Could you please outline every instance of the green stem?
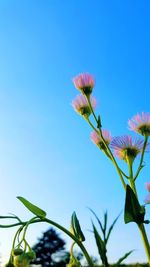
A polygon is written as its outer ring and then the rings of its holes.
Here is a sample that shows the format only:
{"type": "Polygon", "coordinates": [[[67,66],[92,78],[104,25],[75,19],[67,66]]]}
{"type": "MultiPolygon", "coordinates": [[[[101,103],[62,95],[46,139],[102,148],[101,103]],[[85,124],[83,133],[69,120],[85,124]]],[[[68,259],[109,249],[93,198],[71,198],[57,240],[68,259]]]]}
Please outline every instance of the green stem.
{"type": "Polygon", "coordinates": [[[18,235],[19,235],[23,228],[23,226],[21,226],[17,231],[15,235],[13,240],[12,247],[10,255],[9,262],[12,262],[13,256],[12,254],[15,247],[15,243],[18,235]]]}
{"type": "Polygon", "coordinates": [[[129,160],[127,157],[127,162],[129,170],[129,182],[131,187],[137,198],[138,199],[137,191],[136,188],[135,183],[133,177],[133,170],[132,166],[133,162],[130,161],[130,157],[129,160]]]}
{"type": "Polygon", "coordinates": [[[141,235],[145,250],[148,260],[149,266],[150,264],[150,247],[147,236],[144,225],[142,224],[140,225],[138,225],[139,230],[141,235]]]}
{"type": "Polygon", "coordinates": [[[94,131],[96,131],[100,136],[103,142],[103,143],[105,146],[108,152],[107,153],[109,152],[109,157],[116,168],[117,171],[123,186],[126,191],[126,183],[125,183],[123,178],[122,175],[121,171],[111,151],[109,147],[105,141],[105,139],[103,137],[101,129],[99,129],[99,131],[95,128],[89,119],[89,118],[86,119],[87,121],[94,131]]]}
{"type": "Polygon", "coordinates": [[[24,230],[22,239],[25,240],[25,237],[28,226],[35,221],[36,218],[37,220],[37,216],[35,217],[34,217],[27,222],[24,228],[24,230]]]}
{"type": "MultiPolygon", "coordinates": [[[[150,247],[146,232],[145,228],[143,224],[142,224],[138,225],[138,226],[142,239],[146,254],[148,259],[149,264],[150,266],[150,247]]],[[[133,179],[128,180],[130,181],[130,185],[135,194],[138,200],[137,190],[136,189],[135,183],[133,179]]]]}
{"type": "Polygon", "coordinates": [[[140,161],[139,166],[136,173],[134,177],[134,179],[135,181],[138,176],[143,166],[142,165],[143,163],[145,150],[148,142],[148,138],[146,135],[145,138],[142,152],[140,161]]]}
{"type": "MultiPolygon", "coordinates": [[[[129,167],[129,174],[130,180],[129,178],[131,188],[132,188],[137,197],[138,199],[138,197],[134,181],[135,181],[139,173],[142,168],[143,158],[144,160],[144,154],[148,140],[148,138],[149,137],[145,136],[145,139],[143,148],[140,162],[139,167],[136,174],[134,178],[133,177],[133,172],[131,164],[129,167]]],[[[103,137],[101,127],[99,127],[100,136],[106,148],[110,155],[112,161],[114,165],[115,166],[121,180],[123,186],[126,192],[126,185],[122,176],[122,172],[119,167],[110,149],[106,143],[104,138],[103,137]]],[[[150,248],[146,233],[145,229],[143,224],[142,224],[138,226],[140,231],[145,249],[147,256],[149,264],[150,264],[150,248]]],[[[90,99],[91,98],[87,97],[87,100],[92,113],[97,124],[98,126],[98,121],[93,109],[93,108],[91,104],[90,99]]],[[[94,126],[90,123],[93,129],[97,131],[94,126]]]]}
{"type": "Polygon", "coordinates": [[[45,222],[52,225],[56,227],[62,231],[66,234],[72,239],[75,241],[82,251],[88,263],[89,267],[95,267],[94,263],[92,262],[91,258],[88,253],[86,249],[80,240],[75,237],[72,233],[65,228],[59,224],[47,218],[43,218],[37,219],[36,220],[32,218],[30,221],[21,222],[15,223],[17,224],[5,225],[0,225],[0,228],[7,228],[21,225],[23,226],[21,227],[26,226],[30,224],[42,222],[45,222]]]}
{"type": "Polygon", "coordinates": [[[137,198],[138,200],[138,197],[136,187],[133,179],[130,179],[129,182],[131,187],[137,198]]]}
{"type": "Polygon", "coordinates": [[[42,218],[44,219],[41,219],[41,221],[46,222],[56,227],[65,233],[76,242],[82,251],[90,267],[95,267],[95,266],[92,261],[91,258],[88,253],[86,249],[80,240],[77,239],[72,233],[62,226],[55,222],[46,218],[42,218]]]}
{"type": "Polygon", "coordinates": [[[73,248],[75,244],[75,242],[73,242],[71,246],[70,253],[70,255],[74,255],[73,252],[73,248]]]}

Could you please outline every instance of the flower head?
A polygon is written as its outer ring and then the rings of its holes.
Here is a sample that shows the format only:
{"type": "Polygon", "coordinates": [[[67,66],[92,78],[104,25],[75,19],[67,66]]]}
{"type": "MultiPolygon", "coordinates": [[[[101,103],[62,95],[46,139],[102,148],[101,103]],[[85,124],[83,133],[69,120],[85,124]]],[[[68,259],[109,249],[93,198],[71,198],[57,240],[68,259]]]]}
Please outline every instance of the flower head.
{"type": "Polygon", "coordinates": [[[138,114],[133,117],[128,121],[129,129],[145,136],[149,136],[150,134],[150,113],[146,113],[142,112],[141,114],[138,114]]]}
{"type": "Polygon", "coordinates": [[[132,139],[132,137],[128,135],[126,135],[124,136],[115,137],[112,141],[111,144],[111,148],[114,149],[114,154],[119,158],[126,161],[127,162],[133,162],[137,155],[142,151],[143,145],[143,140],[139,139],[132,139]]]}
{"type": "MultiPolygon", "coordinates": [[[[98,135],[98,132],[94,131],[91,133],[91,140],[92,140],[94,144],[96,144],[99,148],[104,150],[105,149],[105,145],[104,145],[101,137],[99,133],[98,135]]],[[[102,134],[104,139],[105,139],[105,141],[107,144],[108,146],[112,140],[112,137],[110,132],[106,130],[102,130],[102,134]]]]}
{"type": "MultiPolygon", "coordinates": [[[[87,101],[86,97],[83,95],[79,95],[72,101],[72,105],[76,112],[77,112],[81,115],[87,117],[89,117],[90,113],[91,115],[91,110],[87,101]]],[[[90,99],[92,107],[95,108],[96,106],[96,99],[93,97],[90,98],[90,99]]]]}
{"type": "Polygon", "coordinates": [[[80,74],[74,78],[73,77],[73,82],[76,88],[82,92],[82,93],[86,95],[90,95],[95,84],[95,82],[93,76],[87,73],[84,73],[80,74]]]}

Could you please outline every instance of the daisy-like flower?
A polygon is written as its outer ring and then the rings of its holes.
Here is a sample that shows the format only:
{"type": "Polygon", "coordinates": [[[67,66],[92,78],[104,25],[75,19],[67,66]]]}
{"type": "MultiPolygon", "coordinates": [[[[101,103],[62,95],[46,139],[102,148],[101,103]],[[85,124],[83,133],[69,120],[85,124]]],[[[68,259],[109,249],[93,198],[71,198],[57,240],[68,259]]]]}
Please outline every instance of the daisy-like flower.
{"type": "MultiPolygon", "coordinates": [[[[83,95],[79,95],[72,101],[72,105],[76,112],[77,112],[81,115],[87,117],[89,117],[91,113],[91,111],[89,105],[85,96],[83,95]]],[[[96,106],[96,100],[93,96],[92,98],[91,96],[90,101],[93,108],[93,110],[96,106]]]]}
{"type": "Polygon", "coordinates": [[[141,114],[138,114],[133,117],[128,121],[129,129],[145,136],[150,136],[150,113],[146,113],[142,112],[141,114]]]}
{"type": "Polygon", "coordinates": [[[141,153],[143,146],[143,140],[139,139],[132,139],[132,137],[128,135],[124,135],[126,136],[121,136],[113,138],[113,139],[110,145],[113,150],[114,150],[114,154],[119,158],[126,161],[127,162],[133,163],[134,160],[139,153],[141,153]]]}
{"type": "Polygon", "coordinates": [[[81,74],[80,74],[74,78],[73,77],[73,82],[76,88],[82,92],[82,93],[86,95],[90,95],[92,91],[95,84],[95,82],[93,76],[87,73],[83,73],[81,74]]]}
{"type": "MultiPolygon", "coordinates": [[[[103,143],[101,136],[95,131],[94,130],[91,134],[91,136],[90,136],[93,143],[97,145],[100,149],[105,150],[105,145],[103,143]]],[[[107,143],[108,146],[112,140],[112,137],[110,132],[106,130],[102,130],[102,134],[104,138],[106,143],[107,143]]]]}

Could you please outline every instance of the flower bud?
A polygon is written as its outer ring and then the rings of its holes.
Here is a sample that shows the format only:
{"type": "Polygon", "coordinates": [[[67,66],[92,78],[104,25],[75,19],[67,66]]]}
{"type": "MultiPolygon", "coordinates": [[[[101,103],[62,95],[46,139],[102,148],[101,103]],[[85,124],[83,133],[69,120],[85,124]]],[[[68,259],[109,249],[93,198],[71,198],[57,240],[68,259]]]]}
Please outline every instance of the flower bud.
{"type": "Polygon", "coordinates": [[[73,82],[76,88],[81,91],[84,95],[90,95],[92,92],[93,88],[95,84],[95,83],[94,79],[92,75],[87,73],[82,73],[80,74],[73,79],[73,82]]]}
{"type": "Polygon", "coordinates": [[[27,253],[21,253],[23,254],[14,257],[14,263],[15,267],[28,267],[30,262],[30,260],[29,260],[27,255],[25,254],[27,253]]]}
{"type": "Polygon", "coordinates": [[[13,250],[13,253],[12,251],[13,256],[17,256],[22,254],[24,252],[21,248],[17,248],[13,250]]]}

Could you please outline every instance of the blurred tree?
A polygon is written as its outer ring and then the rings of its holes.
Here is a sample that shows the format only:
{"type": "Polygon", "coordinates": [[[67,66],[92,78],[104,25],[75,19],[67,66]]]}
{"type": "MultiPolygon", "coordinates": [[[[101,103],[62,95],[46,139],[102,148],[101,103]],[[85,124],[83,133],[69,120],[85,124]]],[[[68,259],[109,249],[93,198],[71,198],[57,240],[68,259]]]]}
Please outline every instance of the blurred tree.
{"type": "Polygon", "coordinates": [[[32,264],[37,265],[39,265],[43,267],[47,267],[51,266],[56,267],[66,267],[66,265],[69,261],[70,256],[68,252],[65,249],[65,241],[59,237],[58,233],[52,228],[50,228],[50,229],[45,232],[44,232],[42,237],[38,239],[38,242],[34,245],[32,249],[35,251],[36,255],[36,258],[33,262],[32,260],[32,264]]]}

